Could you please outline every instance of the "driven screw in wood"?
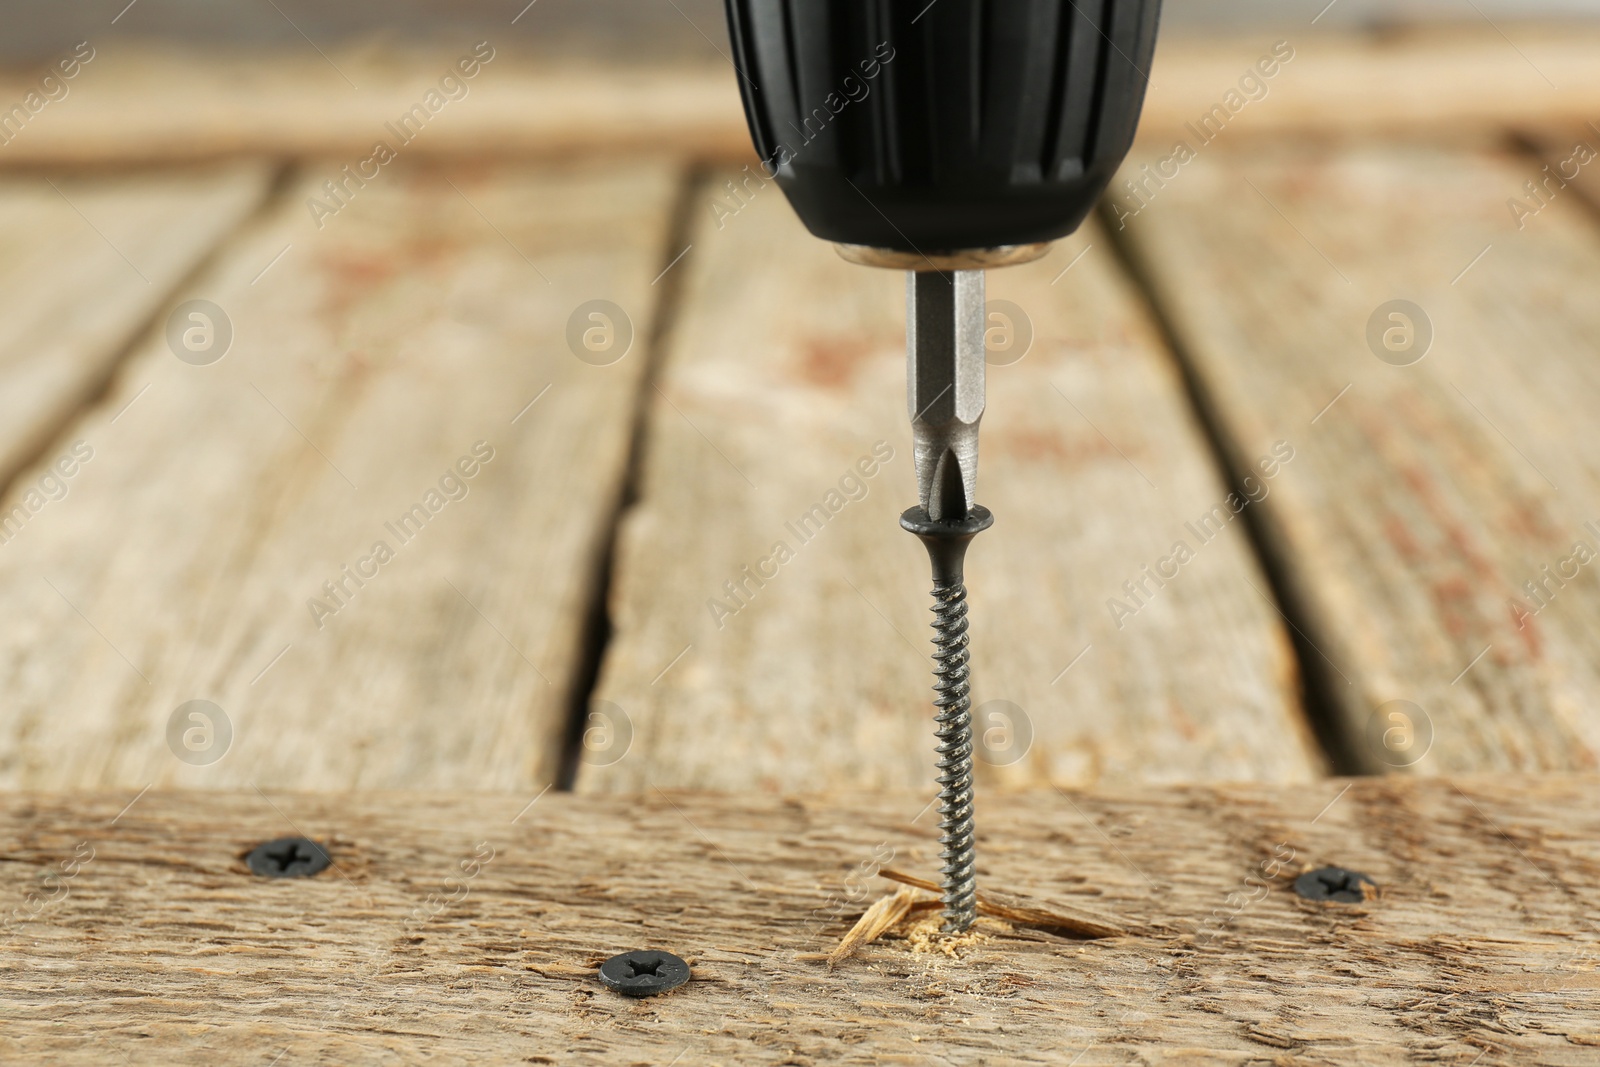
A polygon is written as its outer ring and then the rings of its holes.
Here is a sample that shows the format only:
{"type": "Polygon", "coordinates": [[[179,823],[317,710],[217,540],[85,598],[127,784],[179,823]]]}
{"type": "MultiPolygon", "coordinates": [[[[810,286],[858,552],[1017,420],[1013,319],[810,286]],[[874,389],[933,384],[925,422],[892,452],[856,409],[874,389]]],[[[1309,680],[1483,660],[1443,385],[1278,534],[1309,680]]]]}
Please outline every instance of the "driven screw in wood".
{"type": "Polygon", "coordinates": [[[934,651],[938,800],[941,822],[941,877],[945,932],[962,933],[970,928],[976,916],[975,843],[972,736],[966,592],[963,576],[964,555],[973,536],[992,525],[993,516],[987,509],[977,505],[962,520],[932,520],[921,506],[902,513],[901,526],[919,537],[928,551],[933,572],[934,651]]]}
{"type": "Polygon", "coordinates": [[[1294,882],[1294,890],[1301,897],[1312,900],[1345,903],[1359,903],[1367,901],[1376,896],[1378,889],[1377,883],[1366,874],[1339,867],[1327,866],[1302,873],[1294,882]]]}
{"type": "Polygon", "coordinates": [[[656,995],[676,988],[689,980],[691,972],[687,963],[675,954],[654,950],[634,950],[617,955],[605,961],[599,968],[599,979],[608,987],[626,996],[639,998],[656,995]]]}
{"type": "Polygon", "coordinates": [[[271,878],[293,878],[310,877],[328,868],[331,862],[328,852],[321,844],[303,837],[294,836],[271,840],[255,847],[246,856],[246,866],[256,875],[271,878]]]}

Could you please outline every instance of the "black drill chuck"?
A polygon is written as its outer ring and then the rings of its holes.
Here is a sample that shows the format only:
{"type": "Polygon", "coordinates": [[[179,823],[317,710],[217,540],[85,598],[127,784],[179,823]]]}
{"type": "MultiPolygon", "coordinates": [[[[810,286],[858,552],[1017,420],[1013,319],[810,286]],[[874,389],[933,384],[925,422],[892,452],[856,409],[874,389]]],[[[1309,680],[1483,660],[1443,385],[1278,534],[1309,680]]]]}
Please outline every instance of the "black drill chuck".
{"type": "Polygon", "coordinates": [[[939,253],[1049,242],[1077,229],[1131,147],[1155,41],[1158,0],[726,0],[735,59],[748,120],[757,150],[810,232],[833,242],[902,252],[939,253]]]}

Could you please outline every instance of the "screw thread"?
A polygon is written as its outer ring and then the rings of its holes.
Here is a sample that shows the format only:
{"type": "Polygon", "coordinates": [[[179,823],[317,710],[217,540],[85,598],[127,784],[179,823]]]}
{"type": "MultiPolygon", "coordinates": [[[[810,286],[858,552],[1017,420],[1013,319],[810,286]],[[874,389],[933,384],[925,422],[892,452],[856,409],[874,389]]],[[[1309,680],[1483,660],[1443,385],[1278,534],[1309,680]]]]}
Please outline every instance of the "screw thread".
{"type": "Polygon", "coordinates": [[[941,868],[945,932],[962,933],[970,928],[976,916],[975,844],[973,790],[973,747],[971,723],[967,608],[965,582],[936,583],[933,589],[936,730],[938,762],[939,808],[941,819],[941,868]]]}

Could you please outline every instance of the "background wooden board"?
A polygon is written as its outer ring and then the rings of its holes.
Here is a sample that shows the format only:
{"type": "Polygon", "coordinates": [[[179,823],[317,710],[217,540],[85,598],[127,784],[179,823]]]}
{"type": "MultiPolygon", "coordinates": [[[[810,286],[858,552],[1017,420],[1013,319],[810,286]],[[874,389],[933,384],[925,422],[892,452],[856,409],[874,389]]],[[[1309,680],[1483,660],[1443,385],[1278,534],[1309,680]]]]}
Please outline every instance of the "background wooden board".
{"type": "Polygon", "coordinates": [[[1572,554],[1575,540],[1599,549],[1600,489],[1587,430],[1600,397],[1595,358],[1600,315],[1584,282],[1600,272],[1596,227],[1573,194],[1555,199],[1520,230],[1507,202],[1541,172],[1539,163],[1524,157],[1391,145],[1214,152],[1192,163],[1126,229],[1236,451],[1248,456],[1279,436],[1305,442],[1304,453],[1262,513],[1281,569],[1291,584],[1323,675],[1357,755],[1370,768],[1417,761],[1424,746],[1393,753],[1366,732],[1379,706],[1398,698],[1416,703],[1432,726],[1432,751],[1413,768],[1428,774],[1471,770],[1592,768],[1600,755],[1600,683],[1592,650],[1600,627],[1600,590],[1589,567],[1565,564],[1571,574],[1541,611],[1523,587],[1572,554]],[[1399,368],[1378,359],[1364,337],[1368,321],[1382,303],[1401,296],[1421,306],[1434,331],[1433,347],[1420,362],[1399,368]]]}
{"type": "Polygon", "coordinates": [[[908,1061],[1111,1064],[1116,1063],[1591,1064],[1598,1041],[1594,885],[1600,873],[1600,781],[1550,777],[1531,779],[1323,782],[1314,788],[1192,787],[1103,794],[1013,793],[989,805],[980,824],[983,883],[1117,915],[1140,925],[1135,935],[1086,943],[999,928],[956,960],[881,941],[832,972],[804,955],[828,950],[884,882],[871,876],[881,862],[928,874],[935,844],[922,798],[900,794],[823,800],[666,794],[621,798],[523,795],[168,793],[14,797],[4,808],[0,886],[9,923],[0,935],[6,1057],[103,1064],[110,1049],[140,1063],[364,1062],[386,1057],[408,1060],[755,1064],[908,1061]],[[695,980],[666,997],[631,1002],[600,987],[594,967],[615,951],[661,947],[690,960],[695,980]],[[238,858],[258,841],[299,830],[329,843],[336,867],[309,881],[263,881],[247,873],[238,858]],[[1382,892],[1365,906],[1307,902],[1285,884],[1303,867],[1333,863],[1368,873],[1382,892]]]}
{"type": "Polygon", "coordinates": [[[114,49],[135,48],[156,39],[202,54],[224,47],[315,58],[317,48],[332,52],[399,46],[426,46],[465,35],[511,43],[542,59],[579,56],[618,63],[665,57],[715,60],[718,46],[727,49],[721,0],[674,0],[670,3],[642,4],[635,0],[584,0],[580,3],[506,3],[496,0],[346,0],[333,6],[312,0],[275,0],[269,5],[244,0],[165,0],[161,5],[141,5],[124,12],[65,6],[42,0],[13,0],[12,31],[0,45],[0,56],[13,63],[44,62],[87,36],[114,49]]]}
{"type": "MultiPolygon", "coordinates": [[[[634,0],[585,0],[581,3],[504,3],[499,0],[348,0],[332,6],[311,0],[275,0],[270,6],[243,0],[170,0],[127,10],[55,4],[48,0],[12,0],[10,31],[0,45],[0,57],[9,62],[47,61],[61,49],[87,37],[128,48],[151,38],[182,43],[196,51],[227,46],[310,54],[314,46],[333,51],[353,44],[429,42],[464,32],[509,38],[540,57],[581,56],[614,61],[666,56],[712,60],[727,47],[721,0],[674,0],[669,4],[642,4],[634,0]]],[[[1323,0],[1170,0],[1162,6],[1162,33],[1169,39],[1200,33],[1236,35],[1268,28],[1304,34],[1335,28],[1395,30],[1406,25],[1462,25],[1484,32],[1484,20],[1514,31],[1522,20],[1600,16],[1596,0],[1475,0],[1470,7],[1431,0],[1341,0],[1330,7],[1323,0]]]]}
{"type": "MultiPolygon", "coordinates": [[[[1543,26],[1499,19],[1495,24],[1419,28],[1366,35],[1326,31],[1309,23],[1320,3],[1307,12],[1304,23],[1261,24],[1209,42],[1168,38],[1150,68],[1152,83],[1139,128],[1144,142],[1168,148],[1172,139],[1204,140],[1186,126],[1199,123],[1214,106],[1223,105],[1229,113],[1222,135],[1230,141],[1240,134],[1330,133],[1371,138],[1390,132],[1437,138],[1531,121],[1583,123],[1600,111],[1600,71],[1592,61],[1600,34],[1592,25],[1543,26]],[[1269,78],[1243,81],[1280,41],[1294,54],[1269,78]]],[[[1458,9],[1474,20],[1472,9],[1458,9]]]]}
{"type": "Polygon", "coordinates": [[[7,482],[107,379],[118,357],[178,284],[264,197],[271,172],[262,163],[239,164],[106,176],[31,173],[0,176],[0,324],[0,483],[7,482]]]}
{"type": "MultiPolygon", "coordinates": [[[[608,646],[579,788],[917,786],[931,781],[932,737],[927,556],[896,520],[915,498],[904,387],[904,275],[851,266],[804,232],[775,187],[746,193],[749,205],[730,217],[711,203],[726,188],[715,180],[693,198],[701,221],[682,265],[686,286],[650,414],[641,501],[625,518],[613,604],[615,632],[608,646]],[[800,520],[818,502],[837,512],[818,533],[800,520]],[[619,707],[632,728],[631,749],[607,730],[619,707]],[[777,573],[759,587],[740,573],[744,565],[777,573]],[[795,558],[763,565],[781,541],[795,558]],[[743,608],[723,584],[746,582],[743,608]]],[[[991,784],[1216,778],[1302,781],[1320,765],[1300,714],[1289,647],[1242,529],[1227,529],[1203,548],[1183,525],[1226,497],[1167,355],[1099,234],[1089,230],[1037,264],[991,273],[989,297],[1019,307],[1035,338],[1021,362],[990,368],[979,496],[998,518],[969,554],[976,701],[1009,701],[1017,710],[984,710],[978,721],[993,742],[991,784]],[[1185,537],[1198,554],[1137,616],[1114,621],[1106,602],[1185,537]]]]}
{"type": "MultiPolygon", "coordinates": [[[[670,167],[527,169],[487,166],[429,172],[397,164],[317,229],[305,204],[334,166],[311,168],[182,295],[212,299],[233,322],[232,350],[209,367],[180,363],[159,333],[143,340],[108,395],[60,435],[46,462],[80,439],[94,450],[65,498],[42,509],[0,553],[0,579],[12,608],[0,633],[0,666],[9,708],[0,725],[0,784],[62,788],[171,782],[275,788],[526,788],[556,775],[603,544],[620,489],[677,177],[670,167]],[[568,322],[580,304],[601,297],[626,307],[637,335],[630,355],[606,367],[580,361],[568,347],[568,322]],[[189,767],[168,750],[168,716],[192,698],[220,704],[236,734],[221,762],[189,767]],[[470,480],[441,481],[480,440],[494,455],[470,480]],[[435,513],[408,544],[390,526],[417,504],[435,513]],[[343,580],[347,603],[331,616],[308,607],[330,581],[343,580]],[[395,557],[381,567],[360,563],[381,540],[395,557]],[[341,574],[346,565],[370,572],[361,588],[341,574]]],[[[32,469],[10,489],[7,508],[43,476],[32,469]]]]}
{"type": "MultiPolygon", "coordinates": [[[[133,160],[180,161],[235,155],[318,159],[332,157],[355,168],[381,140],[406,158],[445,155],[570,157],[574,152],[632,158],[642,151],[664,156],[742,157],[751,154],[734,72],[727,64],[610,64],[544,60],[528,56],[504,35],[478,36],[462,31],[424,48],[360,47],[321,56],[310,48],[286,54],[187,52],[169,46],[104,47],[70,83],[70,96],[38,113],[14,139],[0,147],[0,162],[85,164],[133,160]],[[490,59],[473,75],[440,92],[441,81],[482,42],[490,59]],[[390,128],[419,104],[426,121],[406,138],[390,128]],[[425,97],[431,89],[439,106],[430,113],[425,97]]],[[[39,72],[25,69],[0,73],[0,100],[19,99],[38,82],[39,72]]]]}
{"type": "MultiPolygon", "coordinates": [[[[721,19],[695,12],[688,50],[642,44],[639,33],[624,30],[597,46],[544,46],[520,27],[461,26],[419,43],[376,40],[307,45],[283,52],[256,52],[221,43],[188,48],[145,40],[100,41],[95,57],[71,83],[68,97],[47,106],[0,151],[0,163],[87,163],[208,159],[220,155],[367,158],[376,139],[395,140],[384,127],[404,114],[481,40],[495,56],[402,150],[406,155],[531,155],[567,159],[575,152],[627,158],[645,152],[741,163],[752,155],[721,19]]],[[[1217,105],[1230,108],[1224,136],[1316,131],[1346,133],[1471,131],[1534,123],[1582,124],[1600,113],[1600,69],[1592,62],[1600,37],[1593,25],[1471,27],[1369,35],[1309,27],[1262,26],[1215,41],[1165,36],[1150,70],[1152,81],[1141,121],[1141,141],[1166,149],[1217,105]],[[1259,88],[1239,84],[1281,40],[1295,55],[1259,88]]],[[[42,66],[72,51],[70,42],[31,65],[0,71],[0,101],[18,100],[38,84],[42,66]]]]}

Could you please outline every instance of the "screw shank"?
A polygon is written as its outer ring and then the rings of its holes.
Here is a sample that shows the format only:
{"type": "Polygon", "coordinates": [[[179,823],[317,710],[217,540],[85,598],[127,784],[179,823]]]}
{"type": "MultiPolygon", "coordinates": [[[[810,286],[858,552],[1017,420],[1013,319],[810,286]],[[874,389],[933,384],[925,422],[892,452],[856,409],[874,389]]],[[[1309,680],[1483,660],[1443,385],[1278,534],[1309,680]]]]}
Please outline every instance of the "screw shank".
{"type": "Polygon", "coordinates": [[[933,571],[934,656],[938,799],[941,828],[941,879],[945,932],[959,934],[969,929],[976,918],[976,897],[973,756],[966,592],[963,577],[964,554],[973,537],[993,523],[993,515],[985,508],[975,505],[963,519],[934,520],[921,506],[908,509],[901,517],[901,526],[918,536],[928,551],[933,571]]]}

